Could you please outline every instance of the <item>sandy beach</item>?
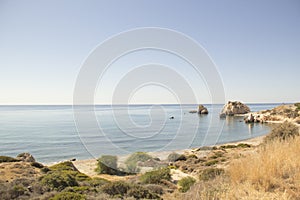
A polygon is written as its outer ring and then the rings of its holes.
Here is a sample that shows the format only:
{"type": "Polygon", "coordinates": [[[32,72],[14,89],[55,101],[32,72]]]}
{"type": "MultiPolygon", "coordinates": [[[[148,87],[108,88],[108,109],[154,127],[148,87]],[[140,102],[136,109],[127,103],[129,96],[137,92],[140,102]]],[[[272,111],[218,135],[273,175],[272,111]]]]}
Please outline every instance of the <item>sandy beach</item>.
{"type": "MultiPolygon", "coordinates": [[[[91,177],[99,177],[104,178],[108,180],[123,180],[129,178],[126,176],[115,176],[104,174],[99,175],[95,170],[97,166],[97,159],[88,159],[86,160],[77,160],[72,162],[79,171],[91,177]]],[[[189,155],[193,154],[200,158],[205,156],[211,151],[209,150],[199,150],[202,148],[194,148],[190,149],[187,149],[171,151],[153,152],[146,152],[154,158],[158,158],[161,160],[166,160],[169,154],[173,153],[174,152],[180,154],[189,155]]],[[[216,146],[214,147],[219,147],[225,145],[229,145],[248,144],[252,146],[257,146],[262,143],[263,140],[265,136],[260,136],[258,137],[252,138],[250,139],[233,142],[222,144],[221,144],[210,146],[211,147],[216,146]]],[[[124,166],[125,164],[125,160],[131,155],[126,155],[124,156],[118,156],[118,166],[124,166]]],[[[185,176],[189,175],[178,170],[173,170],[174,175],[175,174],[179,174],[177,178],[175,176],[175,179],[179,179],[185,176]]],[[[146,172],[148,170],[146,169],[145,169],[146,172]]]]}

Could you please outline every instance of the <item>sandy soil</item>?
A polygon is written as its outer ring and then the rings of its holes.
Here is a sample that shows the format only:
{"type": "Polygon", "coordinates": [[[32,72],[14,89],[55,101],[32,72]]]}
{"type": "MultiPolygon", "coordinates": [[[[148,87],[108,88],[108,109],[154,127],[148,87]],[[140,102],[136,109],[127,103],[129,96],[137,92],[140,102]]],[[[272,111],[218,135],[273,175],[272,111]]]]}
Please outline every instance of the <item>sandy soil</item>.
{"type": "MultiPolygon", "coordinates": [[[[98,175],[95,171],[96,166],[97,164],[97,160],[95,159],[91,159],[87,160],[83,160],[73,161],[73,163],[80,172],[84,173],[89,176],[94,177],[98,177],[105,178],[109,180],[123,180],[129,178],[127,177],[118,176],[102,175],[98,175]]],[[[197,148],[193,148],[195,149],[189,149],[172,151],[156,152],[149,152],[148,154],[152,156],[153,157],[157,157],[161,160],[166,160],[169,154],[173,152],[175,152],[179,154],[184,154],[186,155],[195,154],[196,150],[197,152],[197,156],[202,157],[206,156],[209,151],[198,151],[197,150],[197,148]]],[[[264,136],[260,136],[260,137],[253,138],[246,140],[217,145],[216,146],[226,145],[233,144],[231,145],[236,145],[240,143],[246,143],[255,146],[259,145],[263,140],[264,136]]],[[[174,180],[178,180],[184,177],[189,175],[178,170],[172,170],[172,176],[174,180]]],[[[129,155],[125,156],[118,156],[118,165],[120,166],[124,166],[125,161],[129,155]]],[[[144,169],[143,172],[147,171],[147,169],[144,169]]]]}

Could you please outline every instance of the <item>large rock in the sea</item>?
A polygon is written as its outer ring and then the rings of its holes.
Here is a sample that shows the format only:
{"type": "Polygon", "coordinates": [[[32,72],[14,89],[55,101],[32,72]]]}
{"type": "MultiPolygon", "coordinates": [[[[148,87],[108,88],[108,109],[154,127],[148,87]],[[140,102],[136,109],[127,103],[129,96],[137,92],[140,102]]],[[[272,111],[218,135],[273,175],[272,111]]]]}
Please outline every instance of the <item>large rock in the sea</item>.
{"type": "Polygon", "coordinates": [[[224,105],[224,106],[220,114],[221,117],[227,116],[231,116],[239,114],[245,114],[250,112],[250,108],[246,105],[238,101],[228,101],[228,103],[224,105]]]}
{"type": "Polygon", "coordinates": [[[208,114],[208,110],[205,106],[201,105],[200,106],[199,104],[197,113],[200,114],[208,114]]]}
{"type": "Polygon", "coordinates": [[[25,162],[35,162],[35,160],[33,156],[31,154],[27,153],[22,153],[20,154],[16,157],[17,159],[22,161],[25,162]]]}

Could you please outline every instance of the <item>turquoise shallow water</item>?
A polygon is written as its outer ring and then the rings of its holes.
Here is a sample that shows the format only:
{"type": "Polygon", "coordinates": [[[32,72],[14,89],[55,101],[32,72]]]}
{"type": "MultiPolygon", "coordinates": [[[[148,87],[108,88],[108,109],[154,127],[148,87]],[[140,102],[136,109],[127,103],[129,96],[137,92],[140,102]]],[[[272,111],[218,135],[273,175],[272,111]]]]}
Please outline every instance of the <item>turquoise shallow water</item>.
{"type": "MultiPolygon", "coordinates": [[[[264,135],[270,131],[270,126],[263,124],[245,124],[242,117],[229,117],[225,119],[219,119],[218,114],[224,105],[205,105],[208,107],[210,114],[203,116],[188,113],[191,110],[195,110],[197,105],[174,105],[152,106],[148,105],[116,106],[112,109],[111,106],[99,106],[93,108],[100,127],[88,126],[87,123],[83,132],[82,128],[77,129],[74,117],[72,106],[0,106],[0,155],[4,155],[15,156],[20,153],[25,152],[30,152],[39,162],[48,163],[73,158],[82,159],[86,159],[99,156],[105,154],[126,154],[137,151],[166,151],[214,144],[247,139],[258,136],[264,135]],[[175,119],[169,119],[172,115],[175,119]]],[[[252,111],[255,111],[272,108],[279,104],[248,104],[252,111]]],[[[82,107],[82,113],[86,113],[88,108],[82,107]]]]}

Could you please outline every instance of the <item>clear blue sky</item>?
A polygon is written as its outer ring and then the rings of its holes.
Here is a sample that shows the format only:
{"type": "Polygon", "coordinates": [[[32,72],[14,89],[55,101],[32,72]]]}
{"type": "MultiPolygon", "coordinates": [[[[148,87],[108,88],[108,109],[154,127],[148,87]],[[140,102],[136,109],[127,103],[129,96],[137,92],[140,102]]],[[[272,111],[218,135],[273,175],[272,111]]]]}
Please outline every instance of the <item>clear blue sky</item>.
{"type": "MultiPolygon", "coordinates": [[[[238,0],[214,1],[138,0],[76,1],[68,0],[28,1],[16,0],[0,0],[0,104],[72,104],[74,85],[82,63],[92,49],[107,38],[122,31],[139,27],[162,27],[176,30],[192,37],[205,48],[216,64],[223,80],[227,100],[240,100],[246,102],[289,102],[300,101],[300,0],[262,0],[244,1],[238,0]]],[[[154,103],[167,103],[171,97],[158,89],[154,103]]],[[[148,101],[144,101],[152,90],[147,88],[135,97],[138,103],[151,103],[152,99],[148,101]]],[[[106,103],[110,92],[99,94],[96,103],[106,103]]],[[[207,99],[205,90],[202,97],[200,93],[199,101],[206,103],[207,99]]],[[[106,84],[107,91],[111,90],[111,85],[106,84]]]]}

